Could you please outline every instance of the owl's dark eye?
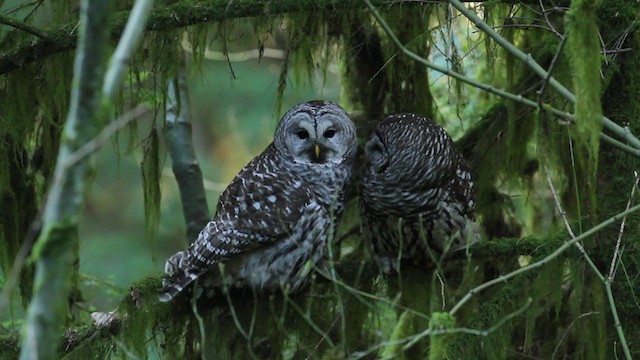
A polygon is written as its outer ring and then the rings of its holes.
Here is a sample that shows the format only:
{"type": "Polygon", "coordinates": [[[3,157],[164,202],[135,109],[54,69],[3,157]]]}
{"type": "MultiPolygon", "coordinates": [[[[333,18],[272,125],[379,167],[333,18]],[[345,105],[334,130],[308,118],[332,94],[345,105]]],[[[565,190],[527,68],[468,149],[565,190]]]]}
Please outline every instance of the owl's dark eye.
{"type": "Polygon", "coordinates": [[[308,132],[305,130],[300,130],[296,133],[300,140],[301,139],[307,139],[309,136],[308,132]]]}
{"type": "Polygon", "coordinates": [[[370,151],[375,152],[382,152],[382,147],[381,149],[380,145],[376,144],[371,147],[370,146],[370,151]]]}
{"type": "Polygon", "coordinates": [[[324,132],[324,137],[329,138],[329,139],[333,137],[336,133],[336,130],[332,129],[329,129],[324,132]]]}

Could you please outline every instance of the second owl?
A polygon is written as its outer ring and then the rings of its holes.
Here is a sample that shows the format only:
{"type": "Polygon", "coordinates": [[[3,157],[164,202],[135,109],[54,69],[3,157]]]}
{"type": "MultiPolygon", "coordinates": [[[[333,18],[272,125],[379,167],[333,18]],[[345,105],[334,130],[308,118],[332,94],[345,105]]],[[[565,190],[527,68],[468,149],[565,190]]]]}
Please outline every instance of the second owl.
{"type": "Polygon", "coordinates": [[[366,145],[365,152],[367,159],[363,172],[361,192],[361,208],[364,228],[379,264],[385,273],[397,268],[401,259],[438,261],[442,256],[457,250],[464,249],[479,239],[479,228],[475,221],[475,209],[473,185],[469,168],[455,148],[452,140],[442,127],[430,120],[413,114],[396,114],[388,117],[380,123],[371,135],[366,145]]]}

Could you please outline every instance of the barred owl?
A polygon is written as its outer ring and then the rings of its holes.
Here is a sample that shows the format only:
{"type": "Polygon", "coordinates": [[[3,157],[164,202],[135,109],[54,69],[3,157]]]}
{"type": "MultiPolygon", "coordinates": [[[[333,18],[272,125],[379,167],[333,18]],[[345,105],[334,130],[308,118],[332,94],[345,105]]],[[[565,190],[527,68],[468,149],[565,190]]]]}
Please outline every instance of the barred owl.
{"type": "Polygon", "coordinates": [[[475,209],[473,185],[469,168],[455,148],[452,140],[442,127],[430,120],[413,114],[396,114],[388,117],[380,123],[371,135],[365,147],[366,163],[363,172],[361,191],[361,207],[364,229],[381,268],[385,273],[398,268],[399,260],[410,259],[416,262],[427,260],[436,261],[448,253],[465,248],[479,239],[479,228],[475,222],[475,209]]]}
{"type": "Polygon", "coordinates": [[[204,285],[215,288],[221,286],[248,287],[263,291],[284,290],[293,293],[302,287],[315,267],[324,265],[327,244],[332,238],[343,209],[343,196],[351,176],[351,169],[356,153],[356,129],[348,114],[337,104],[326,101],[312,101],[297,105],[286,113],[277,127],[273,141],[264,151],[245,166],[221,195],[217,207],[216,214],[200,233],[197,239],[189,248],[170,257],[165,266],[166,278],[163,283],[161,301],[169,301],[196,279],[202,276],[204,285]]]}

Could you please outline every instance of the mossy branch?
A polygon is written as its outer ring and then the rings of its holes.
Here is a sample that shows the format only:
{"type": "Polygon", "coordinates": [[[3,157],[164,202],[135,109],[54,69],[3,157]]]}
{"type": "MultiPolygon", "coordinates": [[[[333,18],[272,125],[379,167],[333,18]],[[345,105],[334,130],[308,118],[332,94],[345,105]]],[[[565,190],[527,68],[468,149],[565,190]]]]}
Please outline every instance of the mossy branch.
{"type": "MultiPolygon", "coordinates": [[[[485,91],[516,102],[534,108],[540,108],[571,123],[575,123],[576,117],[572,114],[555,108],[548,104],[544,103],[538,99],[538,101],[533,101],[522,96],[514,94],[509,92],[469,78],[446,67],[438,65],[429,61],[417,54],[413,52],[403,45],[379,13],[373,3],[368,0],[364,0],[371,12],[390,39],[399,49],[404,54],[418,62],[434,70],[485,91]]],[[[605,134],[601,134],[600,138],[621,150],[636,156],[640,157],[640,148],[631,147],[605,134]]],[[[627,130],[620,127],[625,139],[630,140],[634,136],[627,130]]],[[[546,76],[546,81],[556,81],[550,76],[546,76]]],[[[620,125],[612,123],[617,127],[620,125]]],[[[619,132],[613,132],[619,135],[619,132]]]]}
{"type": "MultiPolygon", "coordinates": [[[[549,75],[547,71],[534,60],[530,54],[526,54],[498,33],[472,11],[467,8],[460,0],[448,0],[450,4],[476,25],[479,29],[485,33],[495,41],[508,52],[531,68],[533,71],[543,79],[548,79],[548,84],[564,98],[573,104],[576,104],[576,96],[556,79],[549,75]]],[[[624,127],[617,124],[605,116],[600,116],[600,120],[605,128],[621,138],[626,140],[635,148],[640,149],[640,140],[624,127]]],[[[584,84],[580,86],[588,86],[584,84]]]]}
{"type": "MultiPolygon", "coordinates": [[[[86,144],[91,143],[100,129],[99,120],[104,116],[122,81],[123,70],[127,63],[120,60],[129,56],[122,51],[133,51],[142,32],[136,28],[144,29],[146,18],[144,12],[131,12],[138,17],[131,20],[118,47],[117,56],[112,63],[107,80],[103,80],[105,55],[109,29],[108,24],[109,2],[81,1],[79,36],[79,44],[76,55],[70,108],[63,132],[63,140],[59,152],[53,181],[44,206],[43,217],[43,231],[35,245],[32,256],[36,261],[36,273],[34,283],[34,295],[28,309],[20,359],[56,359],[56,346],[61,328],[66,317],[73,265],[76,260],[78,243],[77,234],[78,218],[83,206],[87,175],[90,169],[86,157],[76,158],[78,151],[82,152],[86,144]]],[[[133,8],[147,7],[147,12],[153,0],[138,0],[133,8]]]]}
{"type": "MultiPolygon", "coordinates": [[[[178,346],[187,346],[179,341],[171,342],[172,336],[186,336],[182,329],[192,320],[193,308],[190,296],[183,296],[170,303],[161,303],[157,301],[158,291],[161,286],[161,276],[150,276],[135,283],[121,301],[117,313],[118,321],[108,328],[99,328],[94,325],[66,331],[64,338],[54,340],[52,348],[60,350],[60,355],[67,355],[71,358],[84,359],[83,354],[97,355],[100,348],[114,349],[108,345],[118,342],[137,355],[145,356],[135,348],[142,341],[146,346],[150,335],[146,330],[152,330],[153,337],[163,341],[168,345],[165,351],[175,351],[178,346]]],[[[407,309],[400,304],[382,294],[375,294],[355,289],[354,286],[372,291],[372,284],[379,282],[376,265],[370,261],[364,262],[359,258],[338,263],[335,270],[339,281],[334,284],[332,279],[319,276],[311,289],[306,289],[304,294],[287,297],[277,293],[257,299],[245,291],[233,290],[228,294],[220,294],[212,299],[198,301],[199,313],[204,319],[207,330],[213,335],[217,326],[207,320],[213,315],[228,311],[231,303],[238,311],[237,316],[248,316],[244,312],[256,305],[262,308],[264,304],[270,302],[288,307],[296,307],[290,327],[300,329],[301,318],[319,315],[308,308],[315,301],[331,308],[329,298],[337,291],[347,291],[342,295],[350,298],[345,304],[347,316],[352,316],[353,306],[361,306],[375,313],[381,310],[374,304],[403,311],[411,318],[430,319],[421,312],[428,309],[407,309]]],[[[511,260],[522,254],[544,257],[562,244],[562,238],[560,234],[545,238],[510,238],[481,242],[473,246],[472,259],[490,259],[494,261],[511,260]]],[[[398,354],[425,337],[458,334],[467,334],[486,337],[523,312],[530,304],[529,300],[524,306],[501,317],[500,321],[485,329],[458,327],[449,328],[435,327],[424,330],[416,328],[398,333],[398,337],[373,347],[371,351],[384,348],[383,353],[398,354]]],[[[0,337],[0,358],[12,358],[19,340],[14,336],[0,337]]],[[[280,311],[267,314],[262,312],[258,315],[269,329],[267,333],[272,335],[276,329],[275,322],[282,321],[280,311]]],[[[449,262],[453,268],[462,269],[461,264],[469,262],[465,254],[457,252],[449,262]]],[[[335,344],[339,341],[336,330],[327,334],[320,328],[320,337],[329,335],[335,344]]],[[[431,276],[429,269],[419,269],[426,279],[431,276]]],[[[224,327],[225,337],[235,332],[224,327]]],[[[221,341],[214,345],[222,348],[226,344],[221,341]]],[[[407,286],[423,286],[419,281],[407,286]]],[[[220,349],[207,349],[213,353],[220,349]]],[[[355,327],[363,324],[349,323],[355,327]]],[[[278,344],[269,343],[278,349],[278,344]]],[[[261,337],[254,335],[254,340],[261,337]]]]}
{"type": "Polygon", "coordinates": [[[593,235],[599,231],[630,214],[636,211],[640,210],[640,205],[636,205],[610,218],[586,231],[582,234],[568,241],[544,258],[514,271],[484,283],[472,289],[454,306],[450,312],[451,315],[455,315],[461,308],[465,304],[475,295],[484,290],[499,283],[505,282],[510,279],[527,272],[540,267],[550,262],[559,256],[569,248],[580,241],[585,239],[593,235]]]}
{"type": "Polygon", "coordinates": [[[0,14],[0,24],[4,24],[6,25],[25,32],[35,36],[42,39],[47,39],[48,35],[46,31],[40,29],[15,19],[2,14],[0,14]]]}
{"type": "MultiPolygon", "coordinates": [[[[227,19],[258,16],[268,16],[291,12],[308,12],[324,10],[338,10],[362,7],[362,3],[358,0],[295,0],[275,0],[266,3],[260,0],[246,1],[210,0],[201,0],[195,1],[185,0],[166,6],[157,8],[152,12],[146,27],[150,31],[164,31],[209,22],[227,19]]],[[[77,34],[75,30],[77,22],[71,20],[71,23],[62,25],[57,29],[50,30],[47,37],[21,47],[0,56],[0,75],[16,70],[25,65],[58,53],[71,50],[76,46],[77,34]]],[[[112,15],[110,24],[112,40],[118,39],[125,27],[126,22],[129,17],[129,11],[123,11],[112,15]]],[[[387,4],[386,0],[374,0],[378,5],[387,4]]]]}
{"type": "Polygon", "coordinates": [[[172,161],[172,169],[179,186],[185,220],[187,227],[187,239],[191,243],[197,239],[198,234],[205,225],[209,218],[209,211],[203,183],[202,173],[194,150],[192,138],[192,129],[189,110],[189,96],[186,78],[186,65],[184,61],[180,65],[177,76],[169,85],[166,103],[166,128],[165,128],[169,151],[172,161]]]}
{"type": "Polygon", "coordinates": [[[29,306],[22,341],[21,359],[56,359],[56,346],[59,334],[66,317],[73,264],[75,260],[74,249],[78,247],[76,234],[78,222],[78,215],[82,207],[88,163],[81,160],[67,170],[63,166],[67,157],[72,154],[85,142],[93,138],[97,129],[96,123],[101,97],[100,81],[104,65],[103,61],[108,33],[107,21],[109,4],[105,2],[83,1],[81,6],[80,39],[76,57],[70,108],[63,134],[63,142],[60,149],[54,177],[54,184],[49,191],[43,214],[43,230],[34,248],[33,256],[36,260],[36,273],[34,283],[34,296],[29,306]]]}
{"type": "MultiPolygon", "coordinates": [[[[274,0],[266,2],[262,0],[247,0],[239,1],[217,0],[184,0],[162,7],[155,8],[151,15],[146,29],[150,31],[165,31],[188,26],[227,19],[261,16],[273,16],[285,13],[306,12],[313,12],[326,10],[339,11],[364,8],[361,0],[274,0]]],[[[77,36],[75,29],[77,22],[60,25],[57,29],[47,30],[47,37],[21,47],[0,56],[0,74],[4,74],[20,68],[25,65],[58,53],[72,50],[76,44],[77,36]]],[[[110,24],[113,39],[118,39],[123,30],[130,12],[123,11],[113,15],[110,24]]],[[[373,0],[374,5],[387,6],[391,3],[398,4],[405,2],[414,2],[414,0],[373,0]]],[[[505,2],[517,2],[516,0],[506,1],[505,2]]],[[[537,4],[537,0],[530,1],[537,4]]]]}

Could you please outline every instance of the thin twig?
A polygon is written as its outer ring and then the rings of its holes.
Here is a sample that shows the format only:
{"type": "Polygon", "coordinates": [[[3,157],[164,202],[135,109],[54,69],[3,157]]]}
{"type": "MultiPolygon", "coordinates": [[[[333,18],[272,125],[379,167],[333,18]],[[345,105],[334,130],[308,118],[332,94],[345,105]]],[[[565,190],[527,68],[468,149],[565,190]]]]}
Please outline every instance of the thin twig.
{"type": "Polygon", "coordinates": [[[612,292],[611,284],[607,279],[604,283],[607,295],[608,300],[610,304],[612,316],[614,320],[614,326],[618,335],[624,353],[627,360],[632,360],[632,358],[626,339],[619,317],[612,292]]]}
{"type": "MultiPolygon", "coordinates": [[[[405,47],[393,32],[386,22],[381,16],[375,7],[371,4],[370,0],[364,0],[371,12],[390,39],[394,42],[401,52],[416,61],[434,70],[473,86],[513,101],[532,107],[538,107],[537,103],[531,100],[525,98],[521,95],[517,95],[474,80],[451,70],[444,66],[437,65],[429,61],[405,47]]],[[[575,117],[571,114],[557,109],[548,104],[543,104],[543,108],[548,111],[571,122],[575,122],[575,117]]]]}
{"type": "MultiPolygon", "coordinates": [[[[569,234],[572,239],[576,238],[575,234],[572,229],[569,223],[565,212],[562,207],[556,190],[553,184],[548,170],[545,171],[547,181],[557,208],[562,219],[569,234]]],[[[575,242],[576,247],[585,259],[590,267],[592,268],[600,280],[604,282],[604,277],[590,257],[580,242],[575,242]]]]}
{"type": "Polygon", "coordinates": [[[529,297],[526,302],[522,307],[506,316],[489,328],[485,330],[479,330],[464,328],[440,329],[428,329],[414,336],[411,341],[404,346],[405,351],[410,348],[418,341],[426,336],[435,335],[455,333],[465,333],[478,336],[487,336],[499,328],[508,321],[520,315],[532,304],[533,300],[529,297]]]}
{"type": "MultiPolygon", "coordinates": [[[[197,303],[196,294],[194,290],[190,299],[192,312],[197,321],[200,334],[200,348],[205,350],[206,342],[206,337],[204,321],[198,310],[197,303]]],[[[207,351],[202,351],[201,354],[203,360],[206,360],[207,355],[207,351]]],[[[196,284],[193,285],[196,286],[196,284]]]]}
{"type": "Polygon", "coordinates": [[[484,283],[472,289],[454,306],[450,312],[451,315],[455,315],[474,295],[484,290],[497,284],[502,283],[519,275],[545,265],[559,256],[570,247],[576,243],[596,233],[606,227],[621,219],[623,217],[636,211],[640,210],[640,205],[637,205],[612,217],[593,227],[582,234],[568,241],[559,247],[553,252],[543,259],[523,267],[484,283]]]}
{"type": "MultiPolygon", "coordinates": [[[[453,6],[472,22],[501,46],[515,57],[523,62],[527,65],[537,74],[542,78],[546,78],[548,74],[546,70],[536,62],[530,54],[526,54],[519,49],[514,45],[499,34],[473,12],[458,0],[448,0],[453,6]]],[[[602,116],[603,126],[615,134],[626,140],[635,147],[640,149],[640,140],[629,132],[625,132],[622,126],[617,124],[605,116],[602,116]]],[[[576,102],[576,96],[568,89],[553,77],[549,77],[549,84],[561,95],[573,104],[576,102]]]]}
{"type": "Polygon", "coordinates": [[[563,36],[555,27],[551,22],[548,16],[548,13],[544,6],[544,2],[543,0],[539,0],[539,3],[542,11],[542,15],[543,15],[547,23],[552,30],[556,35],[560,37],[564,40],[566,38],[566,34],[563,38],[563,36]]]}
{"type": "Polygon", "coordinates": [[[40,220],[42,214],[38,214],[35,221],[32,223],[25,239],[22,243],[18,252],[15,257],[10,271],[6,276],[0,296],[0,314],[4,313],[5,308],[10,302],[11,295],[14,287],[18,281],[24,265],[35,241],[39,235],[42,224],[40,220]]]}
{"type": "MultiPolygon", "coordinates": [[[[437,65],[429,61],[405,47],[400,41],[373,5],[370,0],[364,0],[371,13],[376,19],[385,32],[402,53],[414,60],[434,70],[485,91],[530,107],[537,108],[541,107],[545,110],[572,123],[576,123],[574,115],[555,108],[548,104],[541,104],[526,98],[521,95],[517,95],[481,82],[476,81],[461,74],[453,71],[444,66],[437,65]]],[[[633,155],[640,157],[640,140],[633,141],[634,137],[630,132],[626,132],[615,123],[615,127],[610,130],[617,135],[620,135],[632,144],[638,144],[638,149],[626,147],[619,147],[621,150],[626,151],[633,155]]],[[[549,81],[556,81],[551,77],[549,81]]]]}
{"type": "Polygon", "coordinates": [[[543,95],[549,82],[556,63],[560,56],[563,50],[566,43],[567,35],[565,34],[561,39],[560,43],[556,52],[552,60],[548,70],[547,75],[544,79],[543,83],[540,89],[537,93],[538,98],[537,101],[540,111],[544,110],[543,109],[543,103],[542,101],[543,95]]]}
{"type": "MultiPolygon", "coordinates": [[[[611,284],[613,281],[615,276],[617,260],[619,255],[621,242],[624,231],[625,224],[626,220],[626,215],[622,221],[620,227],[616,244],[613,257],[610,266],[610,268],[607,279],[611,284]]],[[[640,175],[635,171],[635,181],[631,191],[631,193],[626,206],[626,209],[629,209],[635,194],[636,189],[640,180],[640,175]]]]}
{"type": "Polygon", "coordinates": [[[130,110],[108,125],[94,138],[82,146],[67,157],[62,165],[66,169],[70,168],[105,145],[117,132],[121,130],[133,121],[148,113],[151,110],[144,104],[140,104],[130,110]]]}

